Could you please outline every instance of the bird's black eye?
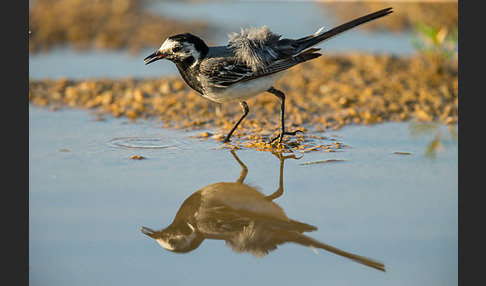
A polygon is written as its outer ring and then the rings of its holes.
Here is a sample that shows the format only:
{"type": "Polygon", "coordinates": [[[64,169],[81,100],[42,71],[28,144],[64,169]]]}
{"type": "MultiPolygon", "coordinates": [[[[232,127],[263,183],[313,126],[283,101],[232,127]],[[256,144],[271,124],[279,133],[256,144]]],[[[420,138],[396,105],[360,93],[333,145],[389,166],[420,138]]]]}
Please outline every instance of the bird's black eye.
{"type": "Polygon", "coordinates": [[[172,52],[176,53],[180,51],[181,49],[181,47],[180,46],[176,46],[172,48],[172,52]]]}

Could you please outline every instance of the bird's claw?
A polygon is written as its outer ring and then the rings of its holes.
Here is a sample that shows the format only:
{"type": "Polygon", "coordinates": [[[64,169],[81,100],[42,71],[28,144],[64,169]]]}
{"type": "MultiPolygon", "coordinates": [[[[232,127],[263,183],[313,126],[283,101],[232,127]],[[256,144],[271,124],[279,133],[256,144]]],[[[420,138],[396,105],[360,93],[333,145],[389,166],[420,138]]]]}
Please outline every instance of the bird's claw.
{"type": "Polygon", "coordinates": [[[294,130],[296,131],[288,132],[290,131],[280,132],[276,137],[272,138],[269,144],[273,144],[278,138],[278,143],[282,143],[283,137],[285,135],[289,135],[293,136],[297,134],[298,133],[304,133],[303,131],[299,130],[294,130]]]}
{"type": "Polygon", "coordinates": [[[232,141],[229,139],[229,138],[226,137],[220,142],[224,143],[228,143],[232,141]]]}

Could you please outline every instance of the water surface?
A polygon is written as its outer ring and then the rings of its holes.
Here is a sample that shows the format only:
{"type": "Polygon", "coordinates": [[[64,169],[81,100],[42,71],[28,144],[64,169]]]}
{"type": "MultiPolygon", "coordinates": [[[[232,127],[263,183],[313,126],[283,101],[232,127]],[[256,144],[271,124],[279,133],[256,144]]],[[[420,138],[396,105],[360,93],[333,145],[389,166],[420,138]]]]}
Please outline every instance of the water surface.
{"type": "MultiPolygon", "coordinates": [[[[242,167],[229,150],[219,148],[221,143],[210,140],[205,141],[189,137],[202,131],[185,132],[162,129],[156,121],[131,123],[127,120],[108,117],[103,121],[94,121],[94,116],[84,110],[62,109],[54,112],[43,108],[29,106],[29,280],[34,285],[107,285],[173,284],[258,285],[323,285],[456,285],[458,252],[457,141],[450,139],[445,126],[439,129],[444,134],[442,149],[433,160],[423,156],[435,133],[412,136],[410,123],[388,123],[371,126],[350,126],[337,131],[325,132],[323,143],[336,141],[349,146],[336,152],[313,152],[286,159],[282,171],[283,193],[273,200],[290,219],[317,227],[315,231],[305,233],[311,238],[349,252],[379,260],[385,264],[387,272],[382,272],[324,250],[317,250],[318,254],[308,247],[294,243],[284,243],[259,259],[247,252],[237,253],[221,239],[206,239],[195,249],[185,254],[177,254],[164,249],[154,240],[141,232],[141,226],[162,230],[171,224],[183,202],[200,189],[222,182],[235,183],[241,175],[242,167]],[[143,160],[130,160],[133,155],[144,156],[143,160]]],[[[248,169],[244,182],[266,197],[279,190],[280,160],[272,153],[238,149],[235,154],[248,169]]]]}

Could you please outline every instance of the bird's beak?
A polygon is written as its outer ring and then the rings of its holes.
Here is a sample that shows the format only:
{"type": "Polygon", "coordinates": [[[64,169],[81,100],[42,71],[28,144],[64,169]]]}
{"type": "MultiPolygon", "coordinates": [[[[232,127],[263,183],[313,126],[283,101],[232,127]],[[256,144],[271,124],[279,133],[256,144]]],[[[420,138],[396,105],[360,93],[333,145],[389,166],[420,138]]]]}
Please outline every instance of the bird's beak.
{"type": "Polygon", "coordinates": [[[145,65],[149,64],[156,61],[164,58],[168,55],[167,53],[163,53],[158,50],[157,51],[151,54],[145,58],[144,59],[145,65]]]}
{"type": "Polygon", "coordinates": [[[156,238],[155,235],[155,231],[149,228],[141,226],[143,227],[141,229],[142,233],[143,233],[148,236],[155,239],[156,238]]]}

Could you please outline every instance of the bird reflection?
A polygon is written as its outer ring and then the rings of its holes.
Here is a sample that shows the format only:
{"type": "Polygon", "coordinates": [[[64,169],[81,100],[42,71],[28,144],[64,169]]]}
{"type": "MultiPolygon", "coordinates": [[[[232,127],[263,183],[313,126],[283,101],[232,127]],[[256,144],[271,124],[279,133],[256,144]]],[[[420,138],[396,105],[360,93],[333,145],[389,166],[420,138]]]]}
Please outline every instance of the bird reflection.
{"type": "Polygon", "coordinates": [[[180,253],[187,253],[197,248],[206,239],[213,239],[224,240],[228,246],[238,253],[248,252],[257,257],[261,257],[276,249],[280,245],[288,242],[292,242],[313,248],[323,249],[379,270],[385,271],[384,265],[378,261],[344,251],[323,243],[303,234],[305,232],[316,231],[317,227],[288,218],[283,209],[273,201],[283,194],[283,175],[284,161],[289,158],[298,159],[293,155],[284,156],[280,153],[274,153],[280,162],[279,188],[270,195],[266,196],[253,187],[244,183],[248,170],[244,164],[238,157],[235,152],[230,151],[242,168],[239,178],[234,182],[223,182],[211,184],[200,189],[184,201],[176,215],[174,221],[167,228],[157,231],[151,229],[147,227],[142,227],[142,232],[154,239],[164,248],[170,251],[180,253]]]}

